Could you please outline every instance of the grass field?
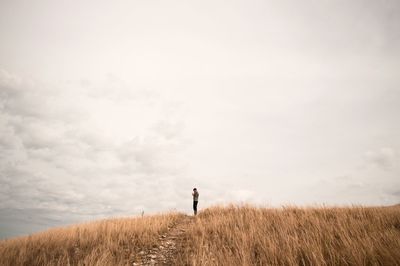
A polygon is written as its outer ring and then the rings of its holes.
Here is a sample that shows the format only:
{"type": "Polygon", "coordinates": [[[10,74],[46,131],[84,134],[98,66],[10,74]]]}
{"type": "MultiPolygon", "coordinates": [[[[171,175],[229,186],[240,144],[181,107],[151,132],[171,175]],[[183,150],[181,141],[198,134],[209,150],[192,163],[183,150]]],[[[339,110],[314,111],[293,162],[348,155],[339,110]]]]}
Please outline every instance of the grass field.
{"type": "Polygon", "coordinates": [[[178,260],[179,264],[202,265],[400,265],[400,207],[364,208],[360,207],[344,208],[301,208],[291,207],[280,209],[272,209],[232,206],[225,208],[217,207],[208,209],[201,213],[187,232],[187,242],[184,246],[184,252],[179,253],[178,260]]]}
{"type": "MultiPolygon", "coordinates": [[[[183,237],[177,244],[178,249],[174,261],[175,265],[400,265],[400,206],[391,207],[305,208],[290,207],[278,208],[258,208],[250,206],[231,206],[226,207],[214,207],[204,210],[186,225],[183,237]]],[[[0,241],[0,265],[132,265],[139,251],[152,248],[158,244],[160,235],[168,233],[168,229],[179,223],[185,215],[177,213],[134,218],[113,219],[61,228],[53,229],[26,237],[0,241]]]]}
{"type": "Polygon", "coordinates": [[[105,220],[63,228],[59,228],[53,229],[27,237],[23,237],[7,240],[0,242],[0,265],[116,265],[129,265],[130,260],[132,262],[136,253],[143,249],[150,249],[158,240],[158,236],[166,232],[182,215],[175,213],[151,216],[140,218],[129,218],[105,220]]]}

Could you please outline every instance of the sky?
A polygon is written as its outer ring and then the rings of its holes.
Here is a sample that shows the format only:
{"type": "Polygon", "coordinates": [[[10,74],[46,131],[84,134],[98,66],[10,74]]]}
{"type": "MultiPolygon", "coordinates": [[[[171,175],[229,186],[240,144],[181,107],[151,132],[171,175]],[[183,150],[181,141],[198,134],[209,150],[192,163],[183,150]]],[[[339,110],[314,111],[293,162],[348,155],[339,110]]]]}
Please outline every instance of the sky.
{"type": "Polygon", "coordinates": [[[310,205],[346,206],[353,205],[389,205],[400,203],[400,5],[398,1],[315,1],[152,1],[45,1],[0,0],[0,239],[29,234],[53,227],[111,217],[145,215],[174,210],[192,214],[192,188],[197,187],[200,194],[199,209],[218,204],[249,203],[259,206],[310,205]]]}

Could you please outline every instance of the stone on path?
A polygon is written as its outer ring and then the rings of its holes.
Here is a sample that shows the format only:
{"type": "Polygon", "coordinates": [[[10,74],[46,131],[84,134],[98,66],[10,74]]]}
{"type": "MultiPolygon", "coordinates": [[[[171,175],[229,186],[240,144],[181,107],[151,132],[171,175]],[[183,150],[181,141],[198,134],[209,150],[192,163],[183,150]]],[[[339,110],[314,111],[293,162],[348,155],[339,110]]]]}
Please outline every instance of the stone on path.
{"type": "Polygon", "coordinates": [[[168,233],[164,234],[159,237],[159,243],[153,248],[147,252],[143,251],[139,252],[139,261],[133,262],[132,266],[133,265],[139,266],[140,265],[173,265],[175,256],[179,250],[180,246],[180,241],[182,241],[186,230],[186,226],[192,221],[192,217],[188,216],[184,216],[179,222],[174,224],[172,227],[168,227],[168,233]]]}

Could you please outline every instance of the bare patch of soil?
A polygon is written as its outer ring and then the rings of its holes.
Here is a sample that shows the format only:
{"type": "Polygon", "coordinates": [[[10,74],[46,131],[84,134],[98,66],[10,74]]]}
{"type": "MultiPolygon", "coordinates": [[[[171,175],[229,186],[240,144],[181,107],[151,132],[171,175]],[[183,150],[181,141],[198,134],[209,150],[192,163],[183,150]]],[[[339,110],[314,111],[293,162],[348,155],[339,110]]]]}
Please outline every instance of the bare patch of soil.
{"type": "Polygon", "coordinates": [[[184,217],[167,230],[169,231],[166,234],[160,235],[158,243],[152,249],[148,250],[141,250],[136,258],[131,264],[135,266],[160,265],[173,265],[175,261],[176,255],[178,253],[184,238],[187,227],[192,221],[195,218],[191,216],[184,216],[184,217]]]}

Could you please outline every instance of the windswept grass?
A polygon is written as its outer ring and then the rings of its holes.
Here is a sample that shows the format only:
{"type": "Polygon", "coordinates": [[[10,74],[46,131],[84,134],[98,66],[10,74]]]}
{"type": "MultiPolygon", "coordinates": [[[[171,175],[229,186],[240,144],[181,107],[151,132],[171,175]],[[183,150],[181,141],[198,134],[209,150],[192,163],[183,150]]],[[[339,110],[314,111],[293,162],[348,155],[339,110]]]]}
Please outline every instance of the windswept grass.
{"type": "MultiPolygon", "coordinates": [[[[288,207],[284,208],[259,208],[248,206],[231,206],[227,207],[215,207],[204,210],[194,219],[184,226],[184,233],[177,243],[176,265],[390,265],[400,265],[400,206],[391,207],[307,208],[288,207]]],[[[0,265],[132,265],[133,261],[138,261],[138,251],[151,249],[159,243],[159,236],[166,233],[170,225],[184,221],[183,214],[169,214],[138,218],[113,219],[50,230],[27,237],[16,238],[0,242],[0,265]]]]}
{"type": "Polygon", "coordinates": [[[158,215],[140,218],[134,218],[112,219],[67,227],[53,229],[27,237],[23,237],[2,241],[0,243],[0,265],[101,265],[132,265],[132,262],[138,252],[143,249],[150,249],[157,243],[159,235],[167,231],[167,228],[177,221],[182,216],[179,214],[172,213],[167,215],[158,215]]]}
{"type": "Polygon", "coordinates": [[[231,206],[229,207],[216,207],[204,210],[190,226],[187,232],[187,239],[184,245],[184,252],[179,253],[177,260],[178,264],[185,265],[400,265],[400,207],[365,208],[361,207],[343,208],[303,208],[289,207],[281,209],[268,209],[245,206],[239,207],[231,206]]]}

